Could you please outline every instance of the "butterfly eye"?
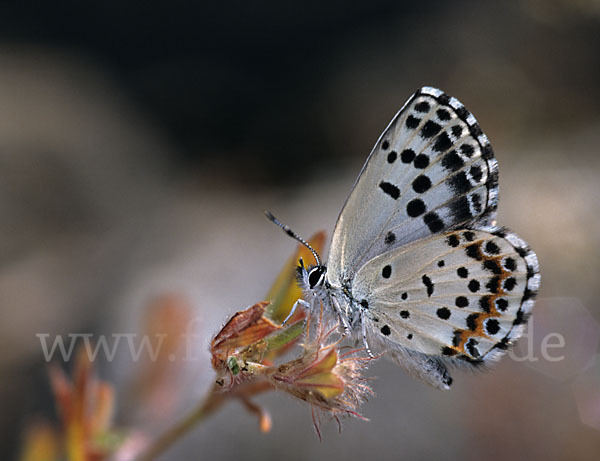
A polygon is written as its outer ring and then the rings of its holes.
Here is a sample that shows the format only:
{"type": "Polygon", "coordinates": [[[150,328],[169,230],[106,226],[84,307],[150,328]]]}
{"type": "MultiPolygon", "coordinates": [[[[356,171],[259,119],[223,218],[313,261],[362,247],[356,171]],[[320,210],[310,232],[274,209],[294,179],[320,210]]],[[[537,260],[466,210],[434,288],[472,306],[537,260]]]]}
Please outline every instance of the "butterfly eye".
{"type": "Polygon", "coordinates": [[[310,271],[308,280],[309,282],[310,288],[314,288],[321,281],[323,277],[322,277],[325,271],[325,267],[323,266],[317,266],[310,271]]]}

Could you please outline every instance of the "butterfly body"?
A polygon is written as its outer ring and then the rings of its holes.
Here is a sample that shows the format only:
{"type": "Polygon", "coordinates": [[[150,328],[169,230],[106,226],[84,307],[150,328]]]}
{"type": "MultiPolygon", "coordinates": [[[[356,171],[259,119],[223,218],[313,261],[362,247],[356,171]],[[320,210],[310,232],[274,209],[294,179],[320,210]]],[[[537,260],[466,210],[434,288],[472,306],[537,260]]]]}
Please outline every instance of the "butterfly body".
{"type": "Polygon", "coordinates": [[[475,119],[459,101],[434,88],[424,87],[417,91],[400,110],[375,144],[339,216],[333,235],[327,264],[299,268],[299,280],[311,309],[322,305],[327,313],[335,314],[345,329],[362,337],[366,348],[374,353],[385,353],[414,375],[439,388],[448,389],[452,380],[445,366],[458,364],[477,365],[499,358],[521,333],[531,311],[540,280],[537,257],[519,237],[495,224],[498,195],[498,166],[488,140],[475,119]]]}

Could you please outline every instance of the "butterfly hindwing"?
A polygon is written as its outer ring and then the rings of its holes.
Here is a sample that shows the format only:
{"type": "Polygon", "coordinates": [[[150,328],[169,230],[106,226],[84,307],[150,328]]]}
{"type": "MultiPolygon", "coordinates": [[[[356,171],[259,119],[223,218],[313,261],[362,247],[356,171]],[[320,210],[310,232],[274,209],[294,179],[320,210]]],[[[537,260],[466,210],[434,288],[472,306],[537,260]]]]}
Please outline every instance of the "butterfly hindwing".
{"type": "Polygon", "coordinates": [[[340,214],[334,233],[328,263],[329,280],[333,285],[342,286],[352,279],[357,270],[373,257],[420,239],[452,229],[467,226],[471,223],[489,224],[495,216],[497,197],[497,165],[490,145],[474,118],[459,101],[434,88],[424,87],[412,96],[394,118],[377,142],[340,214]]]}
{"type": "Polygon", "coordinates": [[[366,301],[365,320],[371,335],[379,335],[380,343],[388,349],[410,350],[427,355],[463,359],[469,362],[475,362],[498,358],[507,348],[511,341],[519,337],[533,305],[533,300],[539,285],[539,270],[536,256],[519,237],[503,229],[489,227],[484,230],[460,230],[448,232],[417,241],[374,258],[359,270],[353,282],[352,293],[355,299],[366,301]]]}

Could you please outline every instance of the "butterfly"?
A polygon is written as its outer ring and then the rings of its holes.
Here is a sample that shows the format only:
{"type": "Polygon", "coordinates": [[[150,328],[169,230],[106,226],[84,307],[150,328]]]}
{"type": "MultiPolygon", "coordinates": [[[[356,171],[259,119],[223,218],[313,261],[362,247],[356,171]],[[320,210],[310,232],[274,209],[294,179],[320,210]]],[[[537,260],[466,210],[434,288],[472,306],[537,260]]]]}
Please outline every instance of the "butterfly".
{"type": "MultiPolygon", "coordinates": [[[[435,88],[423,87],[410,97],[378,139],[339,215],[332,237],[327,263],[323,264],[314,249],[315,265],[307,267],[300,261],[297,276],[305,297],[301,303],[312,309],[322,305],[324,311],[336,316],[345,330],[362,337],[365,348],[369,353],[387,354],[411,374],[440,389],[449,389],[452,383],[448,366],[463,365],[476,367],[499,358],[522,333],[533,306],[540,283],[539,265],[536,255],[522,239],[505,228],[496,226],[498,195],[498,165],[488,139],[471,113],[456,99],[435,88]]],[[[290,235],[310,247],[305,241],[267,212],[268,217],[290,235]]]]}

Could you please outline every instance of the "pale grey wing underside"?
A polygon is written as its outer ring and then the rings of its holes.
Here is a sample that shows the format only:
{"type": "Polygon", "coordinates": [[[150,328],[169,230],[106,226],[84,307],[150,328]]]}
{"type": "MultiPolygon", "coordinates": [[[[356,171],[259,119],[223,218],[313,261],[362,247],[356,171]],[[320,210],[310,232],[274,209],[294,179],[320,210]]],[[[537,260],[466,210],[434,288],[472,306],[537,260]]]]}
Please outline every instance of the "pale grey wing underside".
{"type": "Polygon", "coordinates": [[[352,296],[366,306],[364,317],[367,329],[379,344],[387,345],[392,350],[402,348],[424,354],[474,362],[497,358],[506,350],[510,342],[518,338],[531,311],[540,281],[537,257],[520,238],[504,229],[490,227],[485,230],[460,230],[441,234],[417,241],[374,258],[361,268],[356,275],[352,288],[352,296]]]}
{"type": "Polygon", "coordinates": [[[376,256],[430,235],[466,226],[476,222],[482,225],[490,224],[495,217],[497,201],[497,165],[490,145],[474,118],[459,101],[434,88],[424,87],[415,93],[398,113],[381,136],[366,162],[340,214],[333,234],[328,263],[328,279],[333,286],[348,285],[359,268],[376,256]]]}

